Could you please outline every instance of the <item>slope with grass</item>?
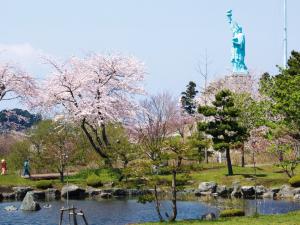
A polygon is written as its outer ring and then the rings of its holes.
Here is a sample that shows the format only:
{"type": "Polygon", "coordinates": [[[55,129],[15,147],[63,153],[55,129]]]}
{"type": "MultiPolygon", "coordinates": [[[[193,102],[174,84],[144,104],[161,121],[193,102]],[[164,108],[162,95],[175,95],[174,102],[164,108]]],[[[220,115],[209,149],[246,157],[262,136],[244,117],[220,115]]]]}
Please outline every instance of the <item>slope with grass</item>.
{"type": "MultiPolygon", "coordinates": [[[[295,211],[297,212],[286,213],[288,214],[272,215],[262,215],[254,217],[235,217],[223,219],[219,219],[215,221],[198,221],[194,220],[186,221],[179,221],[171,224],[182,225],[191,225],[189,224],[196,225],[249,225],[299,225],[300,223],[300,211],[295,211]]],[[[158,225],[169,224],[167,223],[159,223],[151,222],[149,223],[145,223],[145,225],[158,225]]]]}

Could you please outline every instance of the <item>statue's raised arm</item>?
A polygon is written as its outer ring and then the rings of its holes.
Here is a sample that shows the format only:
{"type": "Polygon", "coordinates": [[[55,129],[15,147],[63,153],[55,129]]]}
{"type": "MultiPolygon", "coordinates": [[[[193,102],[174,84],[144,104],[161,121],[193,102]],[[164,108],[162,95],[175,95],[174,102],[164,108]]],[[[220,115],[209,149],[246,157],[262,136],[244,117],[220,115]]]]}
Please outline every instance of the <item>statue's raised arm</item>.
{"type": "Polygon", "coordinates": [[[232,72],[235,74],[248,74],[248,70],[246,65],[245,64],[245,36],[242,30],[242,28],[237,22],[233,21],[232,16],[232,10],[228,10],[226,15],[232,31],[232,45],[231,54],[232,54],[231,58],[232,68],[232,72]]]}

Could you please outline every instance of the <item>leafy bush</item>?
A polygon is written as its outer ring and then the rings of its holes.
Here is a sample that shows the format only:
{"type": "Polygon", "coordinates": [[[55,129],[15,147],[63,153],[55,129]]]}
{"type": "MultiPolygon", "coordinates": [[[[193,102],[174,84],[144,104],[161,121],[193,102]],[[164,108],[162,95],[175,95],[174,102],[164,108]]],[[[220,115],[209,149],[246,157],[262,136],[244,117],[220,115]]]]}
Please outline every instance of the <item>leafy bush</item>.
{"type": "Polygon", "coordinates": [[[39,180],[41,181],[37,181],[36,186],[36,188],[41,189],[45,189],[54,187],[52,185],[52,181],[48,180],[39,180]]]}
{"type": "Polygon", "coordinates": [[[220,217],[234,217],[241,216],[245,216],[245,212],[241,209],[229,209],[227,210],[222,210],[220,213],[220,217]]]}
{"type": "Polygon", "coordinates": [[[89,176],[88,177],[86,180],[87,185],[93,187],[99,187],[103,185],[101,181],[100,177],[95,174],[93,174],[89,176]]]}
{"type": "Polygon", "coordinates": [[[295,176],[289,179],[289,182],[292,187],[300,187],[300,175],[296,175],[298,176],[295,176]]]}

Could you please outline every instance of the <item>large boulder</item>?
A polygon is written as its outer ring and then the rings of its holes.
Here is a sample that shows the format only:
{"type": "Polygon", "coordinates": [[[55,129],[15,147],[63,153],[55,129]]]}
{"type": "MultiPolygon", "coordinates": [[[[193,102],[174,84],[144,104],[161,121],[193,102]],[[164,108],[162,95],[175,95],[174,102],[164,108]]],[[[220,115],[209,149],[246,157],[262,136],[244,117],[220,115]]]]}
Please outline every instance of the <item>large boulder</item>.
{"type": "Polygon", "coordinates": [[[213,182],[202,182],[199,184],[198,191],[201,192],[206,192],[215,193],[217,188],[217,183],[213,182]]]}
{"type": "Polygon", "coordinates": [[[45,192],[45,198],[47,201],[51,201],[60,199],[61,195],[60,191],[54,188],[48,188],[45,192]]]}
{"type": "Polygon", "coordinates": [[[27,192],[34,190],[30,187],[25,187],[19,186],[21,187],[14,187],[12,188],[15,194],[16,200],[20,201],[23,200],[27,192]]]}
{"type": "Polygon", "coordinates": [[[253,198],[255,195],[255,190],[253,186],[243,186],[241,187],[241,191],[243,198],[249,199],[247,198],[253,198]]]}
{"type": "Polygon", "coordinates": [[[70,184],[72,185],[67,185],[63,186],[62,190],[61,191],[61,197],[66,198],[67,198],[67,194],[69,199],[83,199],[86,195],[85,190],[75,185],[70,184]]]}
{"type": "Polygon", "coordinates": [[[41,209],[40,204],[35,201],[34,196],[34,192],[30,191],[28,193],[27,191],[25,198],[24,198],[20,207],[21,210],[28,211],[37,211],[41,209]]]}
{"type": "Polygon", "coordinates": [[[239,198],[243,197],[242,196],[241,186],[239,182],[235,182],[232,184],[232,188],[231,197],[239,198]]]}
{"type": "Polygon", "coordinates": [[[288,185],[283,185],[277,195],[280,198],[292,198],[294,197],[293,188],[292,188],[288,185]]]}

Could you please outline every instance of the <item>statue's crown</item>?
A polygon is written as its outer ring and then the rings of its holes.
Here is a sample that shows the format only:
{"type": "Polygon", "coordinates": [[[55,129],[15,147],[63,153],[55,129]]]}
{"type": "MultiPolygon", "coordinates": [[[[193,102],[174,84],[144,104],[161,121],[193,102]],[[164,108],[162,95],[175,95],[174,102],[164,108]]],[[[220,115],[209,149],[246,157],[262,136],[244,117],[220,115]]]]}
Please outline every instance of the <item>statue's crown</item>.
{"type": "Polygon", "coordinates": [[[232,10],[231,9],[227,11],[226,14],[228,16],[232,16],[232,10]]]}

